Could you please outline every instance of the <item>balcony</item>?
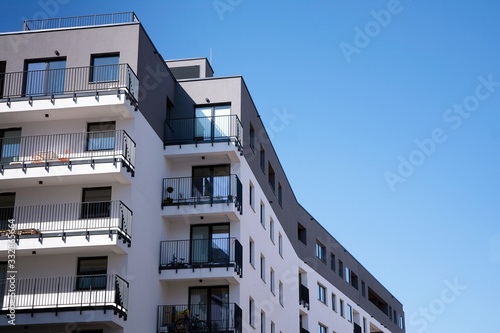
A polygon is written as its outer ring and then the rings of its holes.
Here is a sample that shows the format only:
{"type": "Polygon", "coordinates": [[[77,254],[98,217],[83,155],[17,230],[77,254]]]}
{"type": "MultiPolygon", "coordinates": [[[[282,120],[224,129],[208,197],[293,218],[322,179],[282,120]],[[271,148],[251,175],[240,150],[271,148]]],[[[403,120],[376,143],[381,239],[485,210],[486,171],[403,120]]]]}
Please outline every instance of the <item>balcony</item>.
{"type": "MultiPolygon", "coordinates": [[[[84,310],[92,311],[101,310],[105,313],[109,311],[123,319],[127,320],[128,295],[129,283],[117,275],[112,274],[106,275],[86,275],[57,277],[15,278],[15,294],[9,293],[9,285],[13,282],[9,279],[0,280],[0,286],[4,286],[0,293],[0,314],[8,314],[11,304],[15,304],[16,319],[23,313],[30,314],[32,318],[35,313],[52,313],[56,315],[60,312],[79,312],[81,316],[84,310]]],[[[36,320],[31,318],[32,323],[36,320]]]]}
{"type": "Polygon", "coordinates": [[[44,205],[6,207],[0,208],[0,242],[5,239],[9,232],[7,221],[11,219],[15,220],[15,235],[18,249],[23,249],[25,239],[26,245],[30,244],[30,240],[37,240],[41,245],[44,238],[60,237],[66,245],[66,238],[74,236],[84,236],[89,242],[91,235],[104,235],[111,240],[114,234],[130,247],[131,243],[132,212],[122,201],[103,201],[99,202],[67,203],[44,205]]]}
{"type": "Polygon", "coordinates": [[[237,115],[222,115],[224,116],[201,117],[181,118],[168,120],[165,127],[165,137],[164,146],[172,145],[203,144],[208,143],[213,144],[217,142],[234,143],[238,150],[242,152],[242,137],[243,129],[240,121],[237,115]]]}
{"type": "Polygon", "coordinates": [[[26,177],[33,173],[33,177],[38,176],[46,176],[53,167],[59,167],[59,175],[56,171],[55,176],[67,175],[69,170],[76,174],[81,173],[89,173],[89,169],[75,170],[83,165],[89,165],[96,172],[96,164],[107,164],[113,166],[112,170],[117,168],[118,163],[134,176],[135,168],[135,150],[136,144],[124,130],[113,130],[105,131],[61,134],[0,138],[0,173],[3,179],[26,177]]]}
{"type": "Polygon", "coordinates": [[[299,304],[308,309],[308,311],[310,307],[309,298],[309,289],[305,286],[303,284],[299,284],[299,304]]]}
{"type": "Polygon", "coordinates": [[[192,214],[196,213],[198,208],[203,208],[204,205],[213,208],[211,213],[231,211],[237,210],[241,216],[243,207],[242,204],[242,185],[237,175],[232,175],[205,177],[189,177],[163,178],[163,185],[162,208],[177,207],[173,210],[169,208],[165,215],[175,216],[181,213],[186,213],[185,210],[192,210],[192,214]],[[181,212],[180,207],[186,208],[181,212]]]}
{"type": "Polygon", "coordinates": [[[238,333],[242,333],[242,309],[235,303],[223,303],[213,302],[208,304],[174,305],[162,305],[158,307],[158,322],[157,333],[176,332],[215,332],[238,333]]]}
{"type": "Polygon", "coordinates": [[[51,119],[76,118],[87,118],[91,116],[111,116],[118,112],[128,118],[132,117],[128,108],[115,108],[111,111],[109,107],[123,104],[127,101],[131,108],[138,111],[139,80],[128,64],[109,65],[63,68],[2,73],[0,91],[0,111],[2,111],[2,118],[7,122],[16,122],[37,120],[45,114],[50,115],[51,119]],[[76,111],[72,109],[84,106],[88,112],[76,111]],[[52,112],[58,108],[59,112],[52,112]],[[60,109],[67,109],[66,113],[60,109]],[[92,112],[88,107],[92,107],[92,112]]]}
{"type": "MultiPolygon", "coordinates": [[[[197,269],[208,269],[211,271],[217,268],[224,268],[226,272],[231,267],[238,276],[242,278],[242,265],[243,249],[241,244],[236,238],[214,238],[212,239],[202,239],[162,241],[160,247],[160,270],[175,270],[176,274],[180,270],[187,269],[193,272],[197,269]]],[[[201,277],[197,273],[196,278],[201,277]]]]}
{"type": "Polygon", "coordinates": [[[51,18],[32,20],[28,20],[24,22],[24,30],[26,31],[50,29],[59,29],[77,27],[92,26],[103,25],[118,24],[139,22],[139,21],[134,12],[125,12],[121,13],[103,14],[57,18],[51,18]]]}

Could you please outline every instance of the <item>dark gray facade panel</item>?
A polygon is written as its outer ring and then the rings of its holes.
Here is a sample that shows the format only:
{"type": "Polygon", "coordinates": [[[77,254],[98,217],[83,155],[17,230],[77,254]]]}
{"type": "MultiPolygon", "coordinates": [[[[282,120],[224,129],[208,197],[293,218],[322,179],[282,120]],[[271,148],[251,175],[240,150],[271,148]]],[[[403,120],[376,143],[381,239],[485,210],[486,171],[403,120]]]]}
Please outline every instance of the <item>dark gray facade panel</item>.
{"type": "Polygon", "coordinates": [[[175,105],[175,81],[170,71],[146,33],[142,27],[139,32],[138,55],[138,68],[137,73],[139,80],[139,109],[160,139],[164,140],[164,129],[167,110],[167,97],[175,105]]]}

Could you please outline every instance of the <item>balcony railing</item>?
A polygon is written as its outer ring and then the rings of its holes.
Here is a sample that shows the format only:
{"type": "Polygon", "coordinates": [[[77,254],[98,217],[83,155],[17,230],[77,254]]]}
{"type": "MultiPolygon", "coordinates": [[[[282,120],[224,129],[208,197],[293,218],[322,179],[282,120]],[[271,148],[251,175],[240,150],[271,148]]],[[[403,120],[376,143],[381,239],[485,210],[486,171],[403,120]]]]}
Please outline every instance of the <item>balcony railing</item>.
{"type": "Polygon", "coordinates": [[[119,64],[115,65],[110,65],[79,67],[56,69],[24,71],[20,72],[10,72],[3,74],[3,94],[0,98],[7,99],[7,103],[16,98],[25,98],[31,100],[38,97],[49,97],[53,100],[60,95],[71,95],[76,102],[77,94],[84,93],[95,95],[97,99],[100,94],[112,94],[116,93],[119,95],[124,92],[133,105],[137,108],[138,99],[139,81],[136,75],[128,64],[119,64]]]}
{"type": "Polygon", "coordinates": [[[195,144],[222,142],[234,142],[238,148],[242,153],[242,141],[243,129],[240,121],[237,115],[226,115],[224,116],[202,117],[196,117],[175,119],[167,120],[165,128],[165,146],[170,145],[195,144]]]}
{"type": "Polygon", "coordinates": [[[241,277],[242,275],[242,265],[243,249],[241,244],[236,238],[215,238],[211,239],[202,239],[162,241],[160,247],[160,270],[165,269],[192,269],[198,267],[210,268],[211,267],[233,267],[235,272],[241,277]]]}
{"type": "Polygon", "coordinates": [[[309,303],[309,289],[305,286],[302,284],[300,284],[299,287],[299,304],[300,304],[309,309],[310,304],[309,303]]]}
{"type": "Polygon", "coordinates": [[[132,212],[125,204],[120,201],[101,201],[97,202],[73,203],[63,203],[47,205],[4,207],[0,208],[0,236],[8,235],[8,219],[14,219],[15,223],[16,236],[18,239],[30,235],[36,235],[41,239],[45,237],[58,236],[64,238],[73,234],[80,234],[84,233],[88,236],[92,234],[109,234],[110,236],[115,232],[120,240],[121,239],[130,246],[131,242],[132,218],[132,212]]]}
{"type": "Polygon", "coordinates": [[[209,304],[173,305],[162,305],[158,307],[158,323],[157,332],[215,332],[242,333],[242,309],[235,303],[222,303],[214,302],[209,304]]]}
{"type": "Polygon", "coordinates": [[[139,22],[139,21],[134,12],[124,12],[122,13],[102,14],[82,16],[78,16],[58,18],[51,18],[32,20],[28,20],[24,22],[24,31],[32,30],[55,29],[89,26],[116,24],[139,22]]]}
{"type": "Polygon", "coordinates": [[[124,130],[114,130],[112,131],[104,131],[76,133],[0,138],[0,173],[9,168],[22,168],[25,172],[28,167],[44,167],[48,170],[49,165],[66,165],[70,168],[77,164],[89,164],[93,167],[95,163],[115,163],[121,161],[123,166],[134,175],[135,152],[136,144],[124,130]]]}
{"type": "Polygon", "coordinates": [[[106,275],[87,275],[56,277],[18,278],[14,281],[15,293],[8,293],[12,281],[8,279],[0,280],[0,285],[4,288],[0,293],[0,313],[7,313],[10,305],[15,304],[16,313],[21,312],[33,313],[38,312],[53,312],[57,313],[63,311],[80,311],[86,308],[107,310],[112,310],[121,317],[127,318],[129,283],[119,276],[114,274],[106,275]]]}
{"type": "Polygon", "coordinates": [[[212,205],[216,203],[234,203],[235,207],[242,213],[243,192],[241,182],[237,176],[232,175],[207,177],[189,177],[163,178],[163,188],[162,207],[172,205],[180,206],[181,205],[205,205],[207,204],[212,205]]]}

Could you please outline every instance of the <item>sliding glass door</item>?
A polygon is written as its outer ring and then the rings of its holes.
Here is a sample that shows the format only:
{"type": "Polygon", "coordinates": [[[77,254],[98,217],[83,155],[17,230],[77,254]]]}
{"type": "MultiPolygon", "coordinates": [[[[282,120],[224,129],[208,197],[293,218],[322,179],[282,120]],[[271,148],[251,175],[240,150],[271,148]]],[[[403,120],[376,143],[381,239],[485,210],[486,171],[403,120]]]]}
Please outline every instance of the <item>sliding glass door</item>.
{"type": "Polygon", "coordinates": [[[62,94],[64,90],[66,60],[49,60],[45,61],[30,62],[27,65],[25,92],[26,96],[39,96],[57,94],[62,94]]]}
{"type": "Polygon", "coordinates": [[[222,138],[226,138],[230,136],[230,123],[231,105],[223,105],[221,106],[205,106],[196,108],[195,113],[195,136],[196,140],[214,140],[222,138]]]}

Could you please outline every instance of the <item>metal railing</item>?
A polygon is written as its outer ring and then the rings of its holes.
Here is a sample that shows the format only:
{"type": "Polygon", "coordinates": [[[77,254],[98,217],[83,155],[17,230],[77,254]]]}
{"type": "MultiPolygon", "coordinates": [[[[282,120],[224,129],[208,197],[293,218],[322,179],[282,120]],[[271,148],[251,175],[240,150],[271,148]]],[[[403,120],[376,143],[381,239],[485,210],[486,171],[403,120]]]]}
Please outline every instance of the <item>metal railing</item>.
{"type": "Polygon", "coordinates": [[[0,280],[0,285],[5,286],[0,300],[1,304],[0,308],[2,312],[7,312],[9,304],[15,304],[16,311],[41,312],[75,311],[86,307],[108,309],[112,309],[117,313],[127,317],[129,283],[119,276],[115,274],[103,274],[101,275],[87,275],[52,277],[16,278],[15,283],[15,295],[8,293],[9,287],[11,281],[7,279],[0,280]]]}
{"type": "Polygon", "coordinates": [[[305,286],[302,284],[300,284],[299,287],[299,304],[300,304],[309,309],[309,289],[305,286]]]}
{"type": "Polygon", "coordinates": [[[15,220],[16,233],[18,236],[38,234],[42,237],[51,236],[50,234],[53,233],[58,236],[64,236],[67,232],[82,231],[87,234],[94,233],[98,231],[105,231],[109,233],[116,231],[119,237],[130,244],[131,240],[132,220],[133,213],[122,201],[99,201],[97,202],[63,203],[43,205],[4,207],[0,208],[0,235],[5,235],[8,231],[8,226],[7,222],[10,218],[15,220]]]}
{"type": "Polygon", "coordinates": [[[243,129],[240,121],[237,115],[227,115],[223,116],[183,118],[167,120],[165,127],[165,145],[195,144],[202,143],[227,142],[234,142],[239,149],[242,149],[243,135],[243,129]]]}
{"type": "Polygon", "coordinates": [[[3,74],[3,93],[0,98],[31,98],[39,96],[47,96],[54,98],[59,95],[72,95],[75,97],[77,93],[87,92],[98,95],[100,93],[120,93],[121,88],[136,106],[139,95],[139,81],[136,75],[128,64],[118,64],[114,65],[106,65],[55,69],[24,71],[18,72],[9,72],[3,74]]]}
{"type": "MultiPolygon", "coordinates": [[[[221,332],[242,333],[242,309],[235,303],[212,303],[209,304],[173,305],[160,305],[158,308],[158,319],[157,332],[176,332],[178,328],[184,327],[188,329],[187,332],[221,332]]],[[[187,330],[181,330],[183,333],[187,330]]]]}
{"type": "Polygon", "coordinates": [[[231,237],[229,238],[197,239],[185,240],[162,241],[160,245],[160,269],[174,269],[191,268],[199,266],[206,267],[234,267],[235,272],[241,276],[242,275],[243,249],[242,244],[235,238],[231,237]]]}
{"type": "Polygon", "coordinates": [[[243,193],[241,181],[234,173],[233,175],[206,177],[189,177],[163,178],[163,187],[162,206],[175,205],[196,205],[201,204],[228,203],[226,204],[234,203],[237,209],[242,212],[243,193]]]}
{"type": "Polygon", "coordinates": [[[56,18],[49,18],[33,20],[28,20],[24,21],[24,31],[32,30],[55,29],[89,26],[103,25],[127,23],[140,22],[134,12],[123,12],[121,13],[102,14],[56,18]]]}
{"type": "Polygon", "coordinates": [[[47,164],[55,164],[59,163],[71,165],[78,163],[99,163],[101,159],[105,162],[106,158],[111,158],[115,161],[120,160],[133,174],[134,170],[136,144],[124,130],[113,130],[109,131],[103,131],[74,133],[0,138],[0,145],[1,149],[0,160],[1,169],[8,168],[25,168],[28,166],[47,166],[47,164]]]}

